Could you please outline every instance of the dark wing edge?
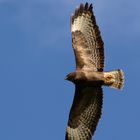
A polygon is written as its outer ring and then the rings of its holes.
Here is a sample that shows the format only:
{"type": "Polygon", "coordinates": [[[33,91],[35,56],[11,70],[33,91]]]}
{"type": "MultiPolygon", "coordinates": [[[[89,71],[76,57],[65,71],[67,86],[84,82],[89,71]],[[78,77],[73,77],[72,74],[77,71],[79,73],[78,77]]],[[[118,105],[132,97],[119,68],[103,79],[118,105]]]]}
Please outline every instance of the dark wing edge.
{"type": "Polygon", "coordinates": [[[75,55],[76,61],[76,68],[79,69],[83,68],[85,66],[89,68],[91,68],[96,71],[103,71],[104,65],[104,44],[101,37],[98,25],[96,24],[96,20],[92,10],[93,8],[91,3],[89,6],[87,2],[84,6],[84,4],[81,4],[79,8],[76,9],[74,15],[71,16],[71,25],[72,39],[72,43],[75,55]]]}
{"type": "Polygon", "coordinates": [[[82,85],[76,85],[76,89],[74,98],[72,106],[70,112],[69,117],[68,124],[66,132],[65,140],[90,140],[92,137],[96,129],[96,127],[101,116],[101,115],[103,100],[102,88],[100,87],[90,87],[82,85]]]}

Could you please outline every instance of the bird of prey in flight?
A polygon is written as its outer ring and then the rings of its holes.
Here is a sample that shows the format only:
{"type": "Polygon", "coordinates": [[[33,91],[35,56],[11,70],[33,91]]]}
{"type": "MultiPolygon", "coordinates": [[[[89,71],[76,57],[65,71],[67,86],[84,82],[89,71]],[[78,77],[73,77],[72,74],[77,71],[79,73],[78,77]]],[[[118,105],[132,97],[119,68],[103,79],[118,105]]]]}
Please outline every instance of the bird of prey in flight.
{"type": "Polygon", "coordinates": [[[82,4],[76,9],[74,13],[71,17],[72,44],[75,56],[76,64],[76,71],[71,73],[66,76],[66,80],[73,82],[75,86],[75,94],[72,106],[70,112],[68,122],[68,127],[67,125],[65,140],[91,140],[93,135],[95,131],[99,120],[101,116],[101,113],[103,101],[103,94],[102,85],[112,87],[117,89],[121,89],[124,84],[124,75],[122,70],[118,69],[112,71],[106,72],[103,71],[104,67],[104,44],[101,37],[98,25],[96,23],[95,17],[92,10],[92,4],[85,3],[87,4],[82,4]]]}

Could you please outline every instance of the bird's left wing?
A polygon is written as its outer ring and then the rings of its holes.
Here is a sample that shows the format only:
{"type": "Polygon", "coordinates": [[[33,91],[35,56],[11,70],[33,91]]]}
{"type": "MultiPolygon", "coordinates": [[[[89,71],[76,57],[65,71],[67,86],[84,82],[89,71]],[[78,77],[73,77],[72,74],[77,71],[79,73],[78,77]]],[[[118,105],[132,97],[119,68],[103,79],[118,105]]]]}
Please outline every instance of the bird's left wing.
{"type": "Polygon", "coordinates": [[[100,33],[99,28],[96,23],[95,17],[92,10],[92,4],[90,5],[89,6],[87,2],[84,6],[84,4],[81,4],[79,8],[77,8],[71,18],[71,24],[72,40],[72,44],[75,55],[76,61],[76,69],[90,69],[96,71],[103,71],[104,63],[104,47],[102,39],[100,33]]]}
{"type": "Polygon", "coordinates": [[[102,93],[102,88],[100,87],[91,87],[87,85],[83,85],[79,84],[80,85],[76,85],[76,88],[74,100],[73,102],[69,116],[69,119],[66,134],[66,140],[91,140],[91,138],[96,128],[98,122],[101,115],[102,103],[103,94],[102,93]]]}

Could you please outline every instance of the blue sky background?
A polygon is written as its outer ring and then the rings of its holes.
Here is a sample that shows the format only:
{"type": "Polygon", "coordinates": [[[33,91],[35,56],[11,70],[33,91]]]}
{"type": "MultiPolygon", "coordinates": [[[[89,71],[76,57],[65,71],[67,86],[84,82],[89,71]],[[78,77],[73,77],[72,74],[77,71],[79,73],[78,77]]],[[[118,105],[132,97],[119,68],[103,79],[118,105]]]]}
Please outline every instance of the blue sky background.
{"type": "MultiPolygon", "coordinates": [[[[74,92],[74,86],[70,83],[64,80],[64,76],[75,69],[75,64],[73,52],[71,45],[70,22],[70,16],[79,3],[86,1],[78,0],[0,0],[0,140],[64,140],[65,132],[69,112],[73,98],[74,92]]],[[[101,32],[105,45],[105,53],[106,57],[105,66],[105,70],[111,70],[117,68],[122,68],[125,72],[126,81],[124,89],[122,91],[111,89],[104,87],[104,101],[103,114],[94,137],[97,140],[136,140],[140,139],[140,108],[140,73],[138,73],[140,69],[140,7],[139,9],[140,1],[138,0],[90,0],[87,2],[92,2],[93,4],[97,22],[100,27],[101,32]]]]}

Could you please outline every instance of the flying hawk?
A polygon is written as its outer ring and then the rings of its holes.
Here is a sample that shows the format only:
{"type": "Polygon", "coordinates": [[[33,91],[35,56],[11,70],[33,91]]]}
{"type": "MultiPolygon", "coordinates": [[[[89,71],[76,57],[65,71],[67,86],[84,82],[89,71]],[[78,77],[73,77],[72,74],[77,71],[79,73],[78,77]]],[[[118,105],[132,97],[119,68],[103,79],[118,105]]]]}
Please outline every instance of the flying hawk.
{"type": "Polygon", "coordinates": [[[101,116],[101,112],[103,99],[103,94],[102,85],[103,85],[119,89],[123,88],[124,80],[124,75],[122,70],[118,69],[113,71],[107,72],[103,72],[104,62],[104,44],[101,37],[99,29],[96,23],[95,17],[92,11],[92,4],[85,3],[87,4],[81,4],[79,8],[76,9],[74,14],[71,17],[72,44],[75,56],[76,62],[76,71],[71,73],[66,76],[66,80],[72,81],[75,85],[75,94],[72,106],[70,111],[67,129],[66,134],[65,140],[91,140],[96,128],[98,121],[101,116]]]}

